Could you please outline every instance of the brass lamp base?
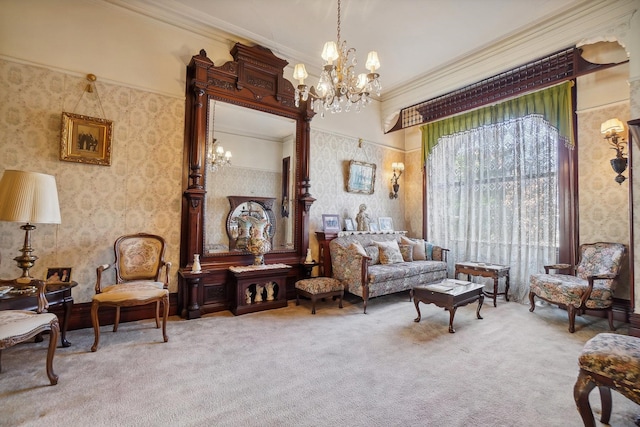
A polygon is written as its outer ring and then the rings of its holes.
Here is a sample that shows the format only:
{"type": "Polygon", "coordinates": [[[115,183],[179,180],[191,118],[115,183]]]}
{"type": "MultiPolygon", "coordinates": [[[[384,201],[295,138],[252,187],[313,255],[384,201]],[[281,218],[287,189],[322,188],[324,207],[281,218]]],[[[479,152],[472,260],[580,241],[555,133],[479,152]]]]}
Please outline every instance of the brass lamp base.
{"type": "Polygon", "coordinates": [[[31,245],[31,231],[35,229],[35,225],[27,223],[19,228],[25,230],[25,237],[23,247],[21,250],[22,255],[14,258],[17,263],[19,268],[23,270],[22,276],[15,281],[19,283],[28,283],[35,279],[30,276],[29,270],[33,267],[38,257],[32,255],[33,249],[31,245]]]}

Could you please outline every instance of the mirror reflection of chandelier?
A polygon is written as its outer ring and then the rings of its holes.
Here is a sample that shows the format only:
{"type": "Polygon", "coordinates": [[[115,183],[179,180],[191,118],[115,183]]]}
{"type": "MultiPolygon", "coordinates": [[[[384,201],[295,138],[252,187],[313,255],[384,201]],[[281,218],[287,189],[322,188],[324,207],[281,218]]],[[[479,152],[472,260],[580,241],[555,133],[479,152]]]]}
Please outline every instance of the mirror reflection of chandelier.
{"type": "Polygon", "coordinates": [[[320,76],[317,86],[310,88],[304,84],[304,79],[308,77],[304,64],[297,64],[294,69],[293,78],[298,80],[299,84],[295,91],[295,105],[299,106],[300,99],[306,101],[311,96],[311,108],[323,116],[326,111],[333,113],[348,112],[353,104],[357,113],[371,101],[370,94],[374,93],[379,96],[381,92],[381,84],[376,70],[381,66],[376,51],[369,52],[365,66],[369,73],[355,74],[354,69],[357,64],[354,48],[348,48],[345,41],[340,41],[340,0],[338,0],[337,42],[330,41],[325,43],[321,57],[326,61],[320,76]]]}
{"type": "Polygon", "coordinates": [[[211,171],[214,172],[220,168],[231,164],[231,159],[232,155],[230,151],[225,151],[222,146],[216,143],[217,140],[213,137],[215,117],[215,108],[216,102],[213,103],[210,128],[211,130],[211,141],[208,145],[207,150],[207,162],[211,171]]]}

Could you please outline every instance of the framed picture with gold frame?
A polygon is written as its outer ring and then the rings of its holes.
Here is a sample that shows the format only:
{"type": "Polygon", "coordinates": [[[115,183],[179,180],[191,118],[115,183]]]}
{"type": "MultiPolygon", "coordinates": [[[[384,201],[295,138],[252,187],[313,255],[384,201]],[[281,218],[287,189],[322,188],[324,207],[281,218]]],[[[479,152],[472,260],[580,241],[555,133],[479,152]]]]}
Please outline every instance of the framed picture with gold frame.
{"type": "Polygon", "coordinates": [[[348,192],[354,193],[373,194],[374,190],[376,170],[376,164],[362,162],[351,160],[349,163],[349,167],[346,187],[348,192]]]}
{"type": "Polygon", "coordinates": [[[60,160],[74,162],[110,166],[111,162],[112,132],[112,121],[104,119],[64,112],[62,114],[62,127],[60,149],[60,160]]]}

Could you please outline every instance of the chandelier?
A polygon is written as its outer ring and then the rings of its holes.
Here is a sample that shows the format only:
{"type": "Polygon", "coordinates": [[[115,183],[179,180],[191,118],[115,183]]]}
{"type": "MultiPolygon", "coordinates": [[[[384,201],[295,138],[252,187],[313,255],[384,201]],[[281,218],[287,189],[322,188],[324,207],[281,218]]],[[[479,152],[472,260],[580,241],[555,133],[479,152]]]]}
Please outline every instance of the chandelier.
{"type": "Polygon", "coordinates": [[[356,75],[354,69],[357,64],[354,48],[348,48],[345,41],[340,40],[340,0],[338,0],[337,27],[337,42],[330,41],[325,43],[321,57],[326,61],[320,76],[317,86],[309,88],[303,81],[309,76],[303,64],[295,64],[293,76],[299,83],[295,91],[295,104],[298,108],[300,99],[306,101],[311,97],[311,108],[323,117],[326,111],[333,113],[348,112],[353,104],[357,113],[371,102],[370,94],[374,93],[379,96],[381,92],[381,84],[379,80],[379,74],[375,71],[381,66],[376,51],[369,52],[365,66],[369,73],[363,73],[356,75]]]}
{"type": "Polygon", "coordinates": [[[232,155],[230,151],[225,151],[221,145],[216,145],[217,140],[213,137],[215,117],[215,108],[216,104],[214,101],[212,109],[210,129],[211,129],[211,141],[208,145],[207,150],[207,162],[211,171],[215,173],[219,168],[231,165],[231,159],[232,155]]]}

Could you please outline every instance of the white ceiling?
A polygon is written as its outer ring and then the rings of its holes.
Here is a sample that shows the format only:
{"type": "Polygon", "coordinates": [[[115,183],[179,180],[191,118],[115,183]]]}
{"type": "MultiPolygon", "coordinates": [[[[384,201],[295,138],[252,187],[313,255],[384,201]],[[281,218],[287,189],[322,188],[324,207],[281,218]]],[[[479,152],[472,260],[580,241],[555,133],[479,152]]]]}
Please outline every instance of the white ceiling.
{"type": "MultiPolygon", "coordinates": [[[[363,71],[367,52],[377,50],[381,63],[380,73],[384,92],[391,92],[409,81],[526,29],[541,23],[552,16],[590,0],[341,0],[341,39],[347,40],[348,46],[356,49],[359,66],[363,71]]],[[[291,65],[303,61],[311,75],[318,75],[322,62],[320,55],[324,42],[337,38],[337,0],[106,0],[172,23],[203,30],[214,28],[271,49],[276,55],[288,60],[291,65]]],[[[309,84],[315,84],[315,79],[310,79],[309,84]]]]}

